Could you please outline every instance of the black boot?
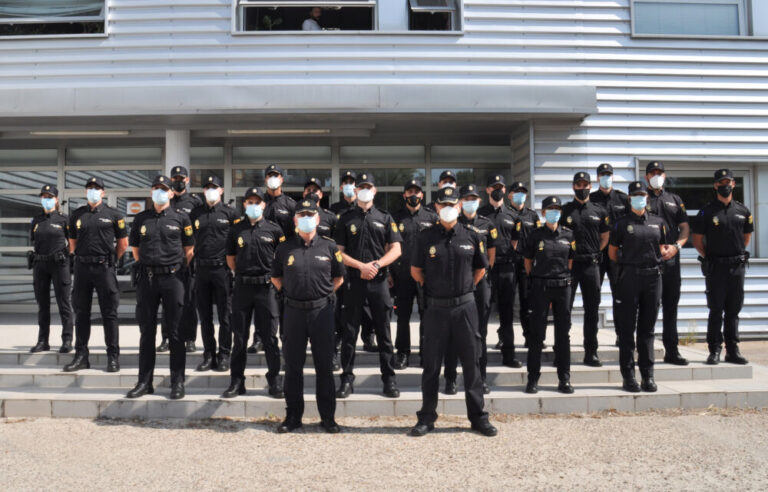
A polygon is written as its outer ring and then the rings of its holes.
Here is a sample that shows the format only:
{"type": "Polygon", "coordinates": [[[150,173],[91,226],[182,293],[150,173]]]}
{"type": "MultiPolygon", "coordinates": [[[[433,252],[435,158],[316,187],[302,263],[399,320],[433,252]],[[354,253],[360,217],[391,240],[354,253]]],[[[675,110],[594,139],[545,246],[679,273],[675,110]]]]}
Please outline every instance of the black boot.
{"type": "Polygon", "coordinates": [[[166,337],[161,340],[161,344],[157,347],[156,351],[161,353],[164,352],[168,352],[169,350],[169,341],[166,337]]]}
{"type": "Polygon", "coordinates": [[[298,419],[291,417],[286,417],[286,419],[278,426],[277,431],[279,433],[289,433],[293,431],[302,427],[302,423],[300,419],[298,419]]]}
{"type": "Polygon", "coordinates": [[[371,353],[375,353],[379,351],[379,349],[376,343],[373,335],[372,335],[363,341],[363,351],[371,353]]]}
{"type": "Polygon", "coordinates": [[[237,396],[245,394],[246,392],[244,381],[243,379],[233,379],[231,382],[229,387],[222,393],[221,398],[233,398],[237,396]]]}
{"type": "Polygon", "coordinates": [[[184,384],[180,382],[176,383],[171,383],[171,390],[169,398],[173,400],[176,400],[184,398],[185,394],[184,384]]]}
{"type": "Polygon", "coordinates": [[[154,394],[154,389],[152,384],[147,382],[138,382],[135,387],[126,394],[126,398],[138,398],[147,394],[154,394]]]}
{"type": "Polygon", "coordinates": [[[665,353],[664,362],[667,363],[680,366],[688,366],[688,360],[682,357],[677,350],[670,350],[665,353]]]}
{"type": "Polygon", "coordinates": [[[106,368],[106,372],[110,372],[111,373],[120,371],[120,367],[117,355],[109,355],[107,364],[106,368]]]}
{"type": "Polygon", "coordinates": [[[341,368],[339,360],[339,356],[338,353],[334,353],[332,357],[332,371],[339,371],[341,368]]]}
{"type": "Polygon", "coordinates": [[[251,354],[255,354],[262,350],[263,350],[263,344],[261,340],[257,338],[255,338],[253,342],[247,349],[247,353],[251,354]]]}
{"type": "Polygon", "coordinates": [[[36,345],[30,349],[29,353],[36,353],[50,350],[50,347],[47,341],[38,341],[36,345]]]}
{"type": "Polygon", "coordinates": [[[448,380],[446,380],[445,389],[445,394],[448,395],[453,395],[457,394],[457,386],[456,381],[448,380]]]}
{"type": "Polygon", "coordinates": [[[74,372],[83,369],[90,369],[90,364],[88,360],[84,355],[80,354],[76,354],[73,360],[70,364],[65,365],[63,369],[64,372],[74,372]]]}
{"type": "Polygon", "coordinates": [[[559,393],[570,394],[574,393],[574,389],[568,379],[564,379],[559,381],[558,389],[559,393]]]}
{"type": "Polygon", "coordinates": [[[354,388],[351,381],[346,380],[342,380],[339,388],[336,394],[337,398],[343,399],[348,397],[350,394],[354,393],[354,388]]]}
{"type": "Polygon", "coordinates": [[[284,394],[282,382],[281,378],[277,377],[269,386],[268,393],[271,397],[276,399],[280,399],[284,398],[284,394]]]}
{"type": "Polygon", "coordinates": [[[538,383],[539,375],[533,375],[529,374],[527,383],[524,392],[531,394],[536,394],[538,391],[538,383]]]}
{"type": "Polygon", "coordinates": [[[398,352],[395,357],[394,369],[399,370],[406,369],[409,365],[409,355],[404,353],[400,353],[398,352]]]}
{"type": "Polygon", "coordinates": [[[197,366],[196,371],[208,371],[212,369],[217,366],[214,358],[212,354],[208,352],[204,352],[204,360],[197,366]]]}
{"type": "Polygon", "coordinates": [[[71,340],[64,340],[60,348],[59,348],[58,352],[63,354],[66,353],[70,353],[73,349],[72,343],[71,340]]]}
{"type": "Polygon", "coordinates": [[[634,376],[630,376],[632,377],[624,378],[623,382],[622,389],[628,392],[637,393],[641,391],[641,387],[637,382],[634,376]]]}
{"type": "Polygon", "coordinates": [[[596,352],[590,352],[585,352],[585,356],[583,362],[586,366],[595,367],[601,367],[603,365],[596,352]]]}
{"type": "Polygon", "coordinates": [[[502,365],[512,368],[521,368],[522,364],[519,360],[515,358],[514,352],[509,353],[504,353],[502,356],[502,365]]]}
{"type": "Polygon", "coordinates": [[[710,353],[705,363],[709,365],[718,365],[720,361],[721,351],[721,347],[717,347],[715,348],[710,348],[710,353]]]}
{"type": "Polygon", "coordinates": [[[219,354],[217,358],[218,360],[216,367],[213,369],[218,372],[225,372],[229,371],[230,367],[230,359],[229,355],[225,354],[219,354]]]}
{"type": "Polygon", "coordinates": [[[642,377],[641,388],[644,392],[657,392],[657,386],[652,376],[642,377]]]}
{"type": "Polygon", "coordinates": [[[185,342],[185,351],[188,353],[192,353],[196,351],[196,348],[195,341],[190,340],[185,342]]]}
{"type": "Polygon", "coordinates": [[[384,383],[383,390],[383,394],[388,397],[393,398],[397,398],[400,396],[400,392],[395,381],[391,381],[384,383]]]}
{"type": "Polygon", "coordinates": [[[739,348],[737,344],[732,344],[727,346],[726,347],[726,351],[725,362],[742,365],[748,364],[748,360],[741,355],[739,348]]]}

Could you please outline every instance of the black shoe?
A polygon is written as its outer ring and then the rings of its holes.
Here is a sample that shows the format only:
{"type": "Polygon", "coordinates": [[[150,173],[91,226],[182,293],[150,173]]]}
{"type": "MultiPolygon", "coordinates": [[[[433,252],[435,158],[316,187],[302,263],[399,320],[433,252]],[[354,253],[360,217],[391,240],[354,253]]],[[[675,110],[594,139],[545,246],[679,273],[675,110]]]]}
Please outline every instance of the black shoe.
{"type": "Polygon", "coordinates": [[[483,394],[485,394],[486,395],[491,393],[491,389],[489,385],[485,382],[482,383],[482,388],[483,394]]]}
{"type": "Polygon", "coordinates": [[[63,371],[66,372],[74,372],[83,369],[90,369],[90,364],[87,358],[83,355],[76,355],[71,363],[64,366],[63,371]]]}
{"type": "Polygon", "coordinates": [[[185,342],[185,351],[188,353],[193,353],[197,350],[196,349],[195,341],[190,340],[185,342]]]}
{"type": "Polygon", "coordinates": [[[602,367],[602,363],[597,354],[593,352],[589,353],[586,353],[583,361],[584,365],[592,367],[602,367]]]}
{"type": "Polygon", "coordinates": [[[557,387],[558,392],[566,394],[570,394],[574,393],[574,389],[569,381],[563,380],[561,380],[558,385],[558,389],[557,387]]]}
{"type": "Polygon", "coordinates": [[[126,398],[138,398],[147,394],[154,394],[154,389],[151,383],[138,382],[135,387],[126,394],[126,398]]]}
{"type": "Polygon", "coordinates": [[[156,348],[157,353],[158,352],[168,352],[169,350],[169,341],[167,338],[163,338],[160,345],[156,348]]]}
{"type": "Polygon", "coordinates": [[[327,433],[333,434],[340,433],[341,429],[337,423],[333,420],[325,421],[327,420],[321,420],[320,425],[327,433]]]}
{"type": "Polygon", "coordinates": [[[228,372],[230,369],[230,360],[229,355],[225,355],[219,354],[217,365],[213,368],[217,372],[228,372]]]}
{"type": "Polygon", "coordinates": [[[339,371],[341,368],[338,353],[334,353],[332,357],[332,371],[339,371]]]}
{"type": "Polygon", "coordinates": [[[397,353],[395,357],[394,369],[399,370],[406,369],[409,365],[409,355],[404,353],[397,353]]]}
{"type": "Polygon", "coordinates": [[[277,431],[279,433],[289,433],[293,431],[302,427],[301,421],[296,419],[291,418],[287,418],[278,426],[277,431]]]}
{"type": "Polygon", "coordinates": [[[498,430],[487,420],[481,420],[472,424],[471,429],[487,437],[492,437],[498,435],[498,430]]]}
{"type": "Polygon", "coordinates": [[[522,367],[522,363],[518,360],[512,355],[513,356],[509,356],[503,357],[502,364],[503,365],[507,367],[514,368],[520,368],[522,367]]]}
{"type": "Polygon", "coordinates": [[[73,349],[72,342],[69,340],[65,340],[62,344],[58,351],[58,352],[63,354],[66,353],[70,353],[73,349]]]}
{"type": "Polygon", "coordinates": [[[430,431],[434,430],[434,424],[427,424],[419,422],[409,431],[409,435],[415,437],[421,437],[426,435],[430,431]]]}
{"type": "MultiPolygon", "coordinates": [[[[503,346],[503,343],[500,339],[495,346],[496,351],[497,350],[501,350],[503,346]]],[[[527,341],[526,342],[527,344],[527,341]]]]}
{"type": "Polygon", "coordinates": [[[675,352],[676,353],[669,353],[665,354],[664,361],[666,363],[681,366],[687,366],[689,363],[689,361],[681,356],[679,353],[675,352]]]}
{"type": "Polygon", "coordinates": [[[525,388],[524,392],[530,394],[536,394],[538,391],[538,386],[537,388],[538,380],[536,379],[532,379],[529,377],[528,381],[525,388]]]}
{"type": "Polygon", "coordinates": [[[183,399],[185,395],[185,389],[183,383],[172,383],[171,390],[169,398],[173,400],[183,399]]]}
{"type": "Polygon", "coordinates": [[[737,344],[732,346],[726,347],[726,351],[725,362],[742,365],[748,364],[748,360],[741,355],[737,344]]]}
{"type": "Polygon", "coordinates": [[[217,366],[216,362],[212,354],[205,352],[204,355],[204,360],[196,367],[196,371],[208,371],[212,369],[217,366]]]}
{"type": "Polygon", "coordinates": [[[118,357],[116,356],[109,356],[106,368],[106,372],[112,373],[117,372],[121,369],[119,364],[118,357]]]}
{"type": "Polygon", "coordinates": [[[641,387],[642,390],[646,392],[656,392],[657,390],[658,389],[653,377],[648,377],[646,378],[642,378],[641,387]]]}
{"type": "Polygon", "coordinates": [[[384,384],[383,390],[383,394],[388,397],[393,398],[397,398],[400,396],[400,392],[395,381],[391,381],[384,384]]]}
{"type": "Polygon", "coordinates": [[[243,380],[236,380],[231,382],[230,386],[222,393],[221,398],[233,398],[237,396],[242,395],[246,393],[245,385],[243,380]]]}
{"type": "Polygon", "coordinates": [[[256,339],[247,349],[247,353],[251,354],[255,354],[262,350],[263,350],[263,344],[260,339],[256,339]]]}
{"type": "Polygon", "coordinates": [[[710,349],[710,353],[705,363],[709,365],[715,365],[719,364],[720,360],[721,352],[721,348],[717,347],[719,348],[714,349],[710,349]]]}
{"type": "Polygon", "coordinates": [[[363,343],[363,351],[371,353],[375,353],[379,352],[379,349],[377,344],[371,339],[368,340],[363,343]]]}
{"type": "Polygon", "coordinates": [[[268,392],[269,396],[276,399],[280,399],[284,398],[284,393],[282,385],[280,382],[276,382],[276,383],[269,385],[268,392]]]}
{"type": "Polygon", "coordinates": [[[453,395],[457,394],[457,385],[455,381],[446,380],[445,389],[445,394],[448,395],[453,395]]]}
{"type": "Polygon", "coordinates": [[[354,393],[354,388],[351,382],[347,381],[342,381],[340,386],[336,393],[336,397],[342,399],[347,398],[350,394],[354,393]]]}
{"type": "Polygon", "coordinates": [[[50,347],[48,343],[43,341],[38,341],[36,345],[30,349],[29,353],[36,353],[50,350],[50,347]]]}
{"type": "Polygon", "coordinates": [[[638,393],[641,391],[641,387],[637,382],[635,378],[628,378],[623,381],[622,389],[628,392],[634,393],[638,393]]]}

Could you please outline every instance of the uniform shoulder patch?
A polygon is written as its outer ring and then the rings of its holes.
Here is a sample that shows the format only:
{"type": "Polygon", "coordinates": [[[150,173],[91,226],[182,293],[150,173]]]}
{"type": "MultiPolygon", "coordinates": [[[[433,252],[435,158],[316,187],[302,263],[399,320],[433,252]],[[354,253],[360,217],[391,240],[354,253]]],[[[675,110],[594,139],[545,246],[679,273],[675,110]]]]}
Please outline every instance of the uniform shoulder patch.
{"type": "Polygon", "coordinates": [[[571,247],[574,252],[576,249],[576,241],[572,241],[571,243],[571,247]]]}
{"type": "Polygon", "coordinates": [[[517,232],[520,232],[521,228],[521,222],[517,222],[516,227],[515,227],[517,232]]]}
{"type": "Polygon", "coordinates": [[[192,236],[193,234],[193,230],[191,225],[184,227],[184,231],[187,236],[192,236]]]}
{"type": "Polygon", "coordinates": [[[281,235],[279,238],[279,243],[281,243],[285,242],[286,239],[284,235],[281,235]]]}
{"type": "Polygon", "coordinates": [[[395,222],[391,222],[391,227],[393,231],[394,232],[398,232],[398,228],[396,223],[395,222]]]}
{"type": "Polygon", "coordinates": [[[343,259],[341,252],[337,250],[334,255],[337,261],[340,263],[344,260],[343,259]]]}
{"type": "Polygon", "coordinates": [[[117,223],[118,228],[120,229],[124,229],[125,227],[125,220],[123,219],[119,219],[117,223]]]}
{"type": "MultiPolygon", "coordinates": [[[[490,233],[491,238],[493,239],[497,239],[498,235],[497,229],[495,228],[491,228],[490,233]]],[[[518,225],[519,227],[519,222],[518,225]]]]}
{"type": "Polygon", "coordinates": [[[753,224],[753,216],[750,214],[748,217],[748,222],[749,224],[753,224]]]}
{"type": "Polygon", "coordinates": [[[239,217],[237,218],[233,221],[233,224],[239,224],[237,223],[241,222],[242,218],[239,217]]]}
{"type": "Polygon", "coordinates": [[[483,241],[480,241],[479,244],[479,249],[481,253],[485,253],[485,249],[483,241]]]}

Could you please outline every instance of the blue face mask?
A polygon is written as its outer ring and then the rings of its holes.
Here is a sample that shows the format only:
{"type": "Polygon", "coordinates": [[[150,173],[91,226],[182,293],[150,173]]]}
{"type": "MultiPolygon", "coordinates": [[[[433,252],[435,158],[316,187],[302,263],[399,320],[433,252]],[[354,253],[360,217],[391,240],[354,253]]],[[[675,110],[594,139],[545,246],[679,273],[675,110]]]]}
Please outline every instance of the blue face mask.
{"type": "Polygon", "coordinates": [[[469,215],[472,215],[476,213],[478,209],[480,204],[480,200],[473,200],[469,201],[464,201],[462,205],[464,212],[469,215]]]}
{"type": "Polygon", "coordinates": [[[609,189],[612,187],[613,179],[612,175],[603,175],[599,177],[599,181],[600,187],[605,189],[609,189]]]}
{"type": "Polygon", "coordinates": [[[555,224],[559,222],[561,215],[561,211],[556,209],[549,209],[545,211],[545,219],[547,223],[551,224],[555,224]]]}
{"type": "Polygon", "coordinates": [[[263,208],[258,204],[248,204],[245,209],[245,213],[249,218],[254,220],[258,219],[262,216],[263,212],[263,208]]]}
{"type": "Polygon", "coordinates": [[[513,203],[517,206],[521,206],[525,203],[526,197],[526,193],[518,192],[517,192],[513,194],[512,199],[513,203]]]}
{"type": "Polygon", "coordinates": [[[647,202],[647,197],[644,195],[636,195],[630,197],[631,205],[632,209],[640,211],[646,208],[647,202]]]}
{"type": "Polygon", "coordinates": [[[152,199],[155,204],[160,205],[166,205],[169,201],[169,193],[165,190],[160,188],[152,190],[152,199]]]}
{"type": "Polygon", "coordinates": [[[342,187],[343,194],[348,198],[351,198],[355,196],[355,185],[353,184],[344,184],[342,187]]]}
{"type": "Polygon", "coordinates": [[[90,188],[86,190],[87,201],[92,204],[96,204],[97,203],[101,200],[102,196],[101,194],[101,190],[93,188],[90,188]]]}
{"type": "Polygon", "coordinates": [[[316,221],[315,216],[302,216],[304,217],[299,217],[298,222],[298,228],[300,232],[306,233],[310,233],[314,231],[316,227],[316,221]]]}
{"type": "Polygon", "coordinates": [[[53,210],[55,207],[55,198],[41,198],[41,204],[44,210],[47,211],[53,210]]]}

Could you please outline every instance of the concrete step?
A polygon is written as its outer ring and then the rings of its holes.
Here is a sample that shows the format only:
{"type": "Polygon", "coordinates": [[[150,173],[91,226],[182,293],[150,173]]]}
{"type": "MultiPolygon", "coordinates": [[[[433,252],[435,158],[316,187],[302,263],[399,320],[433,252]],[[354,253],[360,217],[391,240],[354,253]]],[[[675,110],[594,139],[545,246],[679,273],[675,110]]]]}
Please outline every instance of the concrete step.
{"type": "MultiPolygon", "coordinates": [[[[134,400],[125,399],[123,389],[61,388],[53,389],[24,387],[0,391],[0,417],[115,418],[172,418],[203,419],[215,417],[245,418],[282,417],[285,411],[285,401],[269,398],[264,391],[249,391],[246,395],[230,400],[221,399],[204,389],[189,388],[185,400],[169,401],[167,389],[160,389],[157,394],[134,400]]],[[[553,385],[543,385],[537,395],[529,395],[522,392],[522,386],[515,386],[493,391],[485,400],[487,410],[492,413],[515,414],[544,413],[583,413],[614,409],[620,411],[638,411],[669,408],[705,408],[711,405],[724,408],[768,406],[768,381],[748,379],[661,382],[657,393],[630,394],[622,391],[617,383],[577,385],[573,395],[563,395],[556,392],[553,385]]],[[[415,419],[415,413],[421,406],[421,391],[415,387],[402,387],[401,397],[397,399],[386,398],[376,392],[359,391],[348,398],[337,402],[336,416],[411,416],[415,419]]],[[[441,395],[437,410],[439,414],[466,415],[464,395],[460,393],[453,396],[441,395]]],[[[308,392],[305,396],[306,402],[305,417],[317,417],[314,394],[308,392]]]]}
{"type": "MultiPolygon", "coordinates": [[[[0,388],[121,388],[127,391],[135,385],[138,377],[138,368],[122,368],[119,373],[107,373],[100,369],[92,369],[69,373],[62,372],[59,367],[40,367],[13,366],[0,368],[0,388]]],[[[699,362],[683,367],[660,363],[655,365],[655,380],[660,381],[688,381],[734,379],[748,379],[753,377],[752,365],[742,366],[727,364],[711,366],[699,362]]],[[[571,380],[573,384],[612,383],[621,384],[622,377],[617,363],[608,363],[600,368],[587,367],[580,364],[573,364],[571,368],[571,380]]],[[[186,388],[209,388],[213,394],[218,394],[230,384],[230,372],[197,372],[189,370],[186,375],[186,388]]],[[[516,369],[500,366],[489,366],[487,372],[487,381],[493,388],[523,385],[527,380],[526,368],[516,369]]],[[[355,388],[377,390],[382,386],[379,369],[375,367],[361,367],[356,370],[355,388]]],[[[405,387],[420,387],[422,370],[416,366],[397,372],[398,385],[405,387]]],[[[250,389],[267,388],[266,368],[248,368],[246,372],[246,387],[250,389]]],[[[154,387],[170,387],[170,372],[167,366],[157,366],[154,376],[154,387]]],[[[555,367],[543,366],[540,384],[556,384],[558,380],[555,367]]],[[[305,371],[305,387],[314,389],[316,381],[313,369],[305,371]]],[[[458,377],[458,384],[462,385],[462,376],[458,377]]]]}

